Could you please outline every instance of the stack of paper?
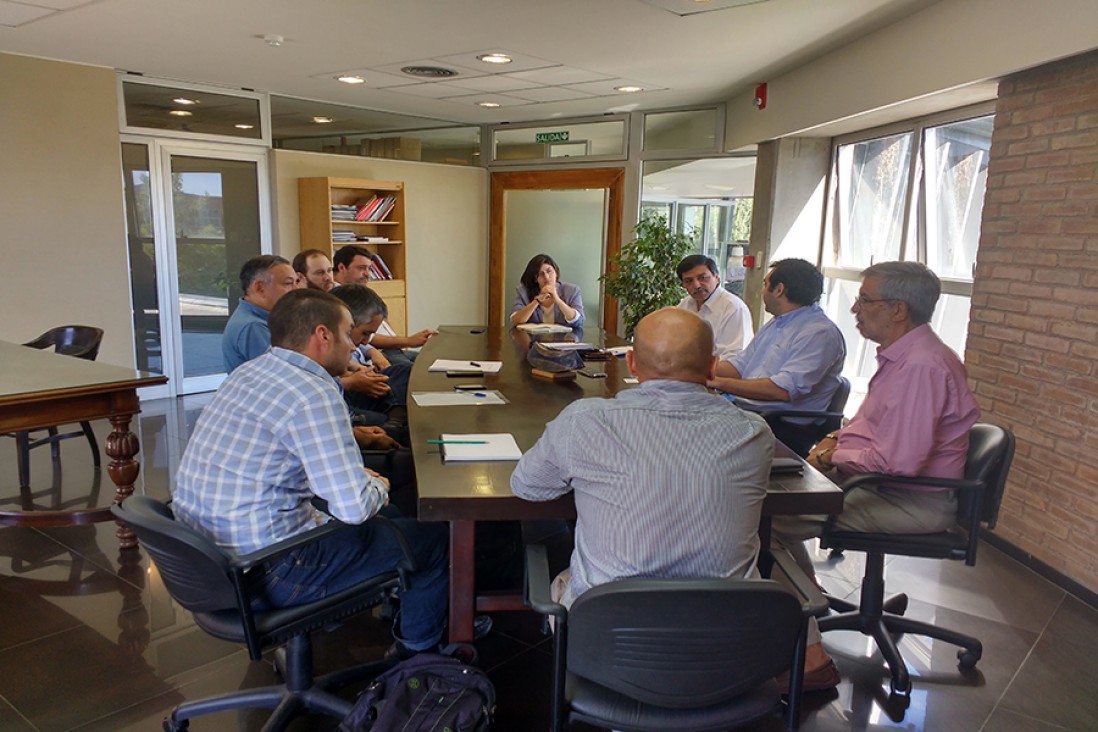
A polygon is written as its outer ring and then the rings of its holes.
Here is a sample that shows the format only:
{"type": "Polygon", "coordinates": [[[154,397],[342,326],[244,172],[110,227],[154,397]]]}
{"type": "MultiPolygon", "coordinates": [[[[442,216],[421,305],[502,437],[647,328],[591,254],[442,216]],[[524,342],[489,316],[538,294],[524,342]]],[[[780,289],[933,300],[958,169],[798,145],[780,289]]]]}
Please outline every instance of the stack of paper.
{"type": "Polygon", "coordinates": [[[503,361],[482,361],[437,359],[427,370],[430,372],[465,371],[477,371],[488,374],[493,374],[497,373],[502,369],[503,361]]]}
{"type": "Polygon", "coordinates": [[[516,326],[521,330],[533,333],[571,333],[573,329],[569,326],[560,324],[526,323],[516,326]]]}
{"type": "Polygon", "coordinates": [[[442,453],[446,461],[507,461],[518,460],[523,456],[512,434],[506,433],[489,433],[487,434],[441,434],[442,453]]]}

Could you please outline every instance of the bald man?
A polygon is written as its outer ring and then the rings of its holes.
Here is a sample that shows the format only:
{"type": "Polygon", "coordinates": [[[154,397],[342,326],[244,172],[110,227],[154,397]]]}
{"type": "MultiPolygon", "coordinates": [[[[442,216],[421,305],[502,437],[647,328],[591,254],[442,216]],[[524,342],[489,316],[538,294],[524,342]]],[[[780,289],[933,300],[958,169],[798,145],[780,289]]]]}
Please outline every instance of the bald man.
{"type": "Polygon", "coordinates": [[[774,437],[762,419],[705,390],[716,369],[711,327],[695,314],[681,308],[665,308],[642,318],[635,331],[633,351],[625,356],[630,370],[640,381],[639,387],[623,391],[612,399],[592,398],[573,402],[548,424],[542,437],[520,460],[510,480],[513,493],[530,501],[548,501],[574,491],[577,514],[575,545],[568,575],[557,578],[553,595],[567,606],[589,588],[615,580],[636,577],[696,578],[743,577],[754,574],[759,548],[757,532],[774,446],[774,437]]]}

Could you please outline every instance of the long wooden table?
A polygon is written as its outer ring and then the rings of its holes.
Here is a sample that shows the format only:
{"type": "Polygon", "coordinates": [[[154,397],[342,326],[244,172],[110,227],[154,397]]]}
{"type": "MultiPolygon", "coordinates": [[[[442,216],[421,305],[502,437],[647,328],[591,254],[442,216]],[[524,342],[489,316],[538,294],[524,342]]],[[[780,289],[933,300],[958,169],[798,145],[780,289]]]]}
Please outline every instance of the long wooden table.
{"type": "MultiPolygon", "coordinates": [[[[481,326],[443,326],[423,349],[412,372],[409,391],[448,391],[459,383],[483,383],[487,389],[498,389],[510,401],[507,405],[479,406],[418,407],[412,398],[408,400],[410,436],[418,484],[418,514],[420,519],[450,522],[450,575],[449,622],[450,642],[471,642],[475,612],[523,609],[521,594],[516,593],[475,595],[474,532],[476,521],[567,519],[576,517],[572,494],[550,502],[528,502],[513,495],[509,487],[514,462],[443,463],[438,447],[426,443],[444,433],[478,433],[511,432],[523,451],[530,449],[544,431],[545,424],[576,399],[587,397],[610,397],[630,386],[622,381],[629,373],[623,359],[587,363],[588,370],[607,372],[608,378],[596,379],[579,376],[573,382],[550,382],[534,377],[526,357],[530,338],[522,331],[489,330],[481,326]],[[504,362],[499,374],[455,379],[427,369],[437,358],[504,362]]],[[[840,488],[806,464],[803,474],[773,476],[763,508],[765,532],[769,527],[769,516],[808,513],[838,513],[843,505],[840,488]]],[[[621,339],[588,328],[577,339],[599,346],[620,345],[621,339]]],[[[778,454],[793,455],[781,445],[778,454]]]]}
{"type": "MultiPolygon", "coordinates": [[[[138,437],[130,431],[131,418],[140,411],[137,388],[166,383],[167,377],[111,365],[98,363],[0,341],[0,434],[105,418],[110,420],[112,431],[106,440],[104,450],[111,459],[106,470],[115,486],[114,503],[120,502],[133,493],[133,485],[139,472],[139,463],[133,459],[139,449],[138,437]]],[[[113,520],[109,506],[94,506],[72,510],[36,510],[25,488],[23,492],[20,510],[0,510],[0,526],[50,526],[80,524],[113,520]]],[[[132,531],[121,523],[116,533],[121,548],[133,548],[137,543],[132,531]]]]}

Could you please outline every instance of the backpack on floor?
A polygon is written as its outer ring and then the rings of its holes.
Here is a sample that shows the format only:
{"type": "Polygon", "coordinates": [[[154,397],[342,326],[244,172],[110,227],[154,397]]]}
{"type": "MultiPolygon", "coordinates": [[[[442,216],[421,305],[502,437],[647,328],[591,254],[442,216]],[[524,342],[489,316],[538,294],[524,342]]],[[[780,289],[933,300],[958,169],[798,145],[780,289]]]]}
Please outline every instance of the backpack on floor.
{"type": "Polygon", "coordinates": [[[495,689],[485,673],[454,658],[436,654],[420,653],[400,663],[377,677],[359,696],[353,708],[339,726],[338,732],[390,732],[397,729],[403,732],[482,732],[487,729],[495,707],[495,689]]]}

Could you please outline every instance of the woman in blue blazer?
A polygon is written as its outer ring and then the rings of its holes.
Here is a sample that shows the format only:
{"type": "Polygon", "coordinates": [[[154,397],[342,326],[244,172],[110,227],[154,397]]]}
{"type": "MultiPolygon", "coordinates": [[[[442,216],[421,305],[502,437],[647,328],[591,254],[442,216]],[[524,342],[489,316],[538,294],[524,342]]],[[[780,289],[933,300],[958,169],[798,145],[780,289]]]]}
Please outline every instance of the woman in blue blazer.
{"type": "Polygon", "coordinates": [[[521,283],[516,289],[516,295],[510,318],[512,325],[527,323],[555,323],[572,327],[582,326],[585,317],[580,289],[575,285],[559,281],[559,268],[553,259],[545,254],[538,254],[529,261],[521,278],[521,283]]]}

